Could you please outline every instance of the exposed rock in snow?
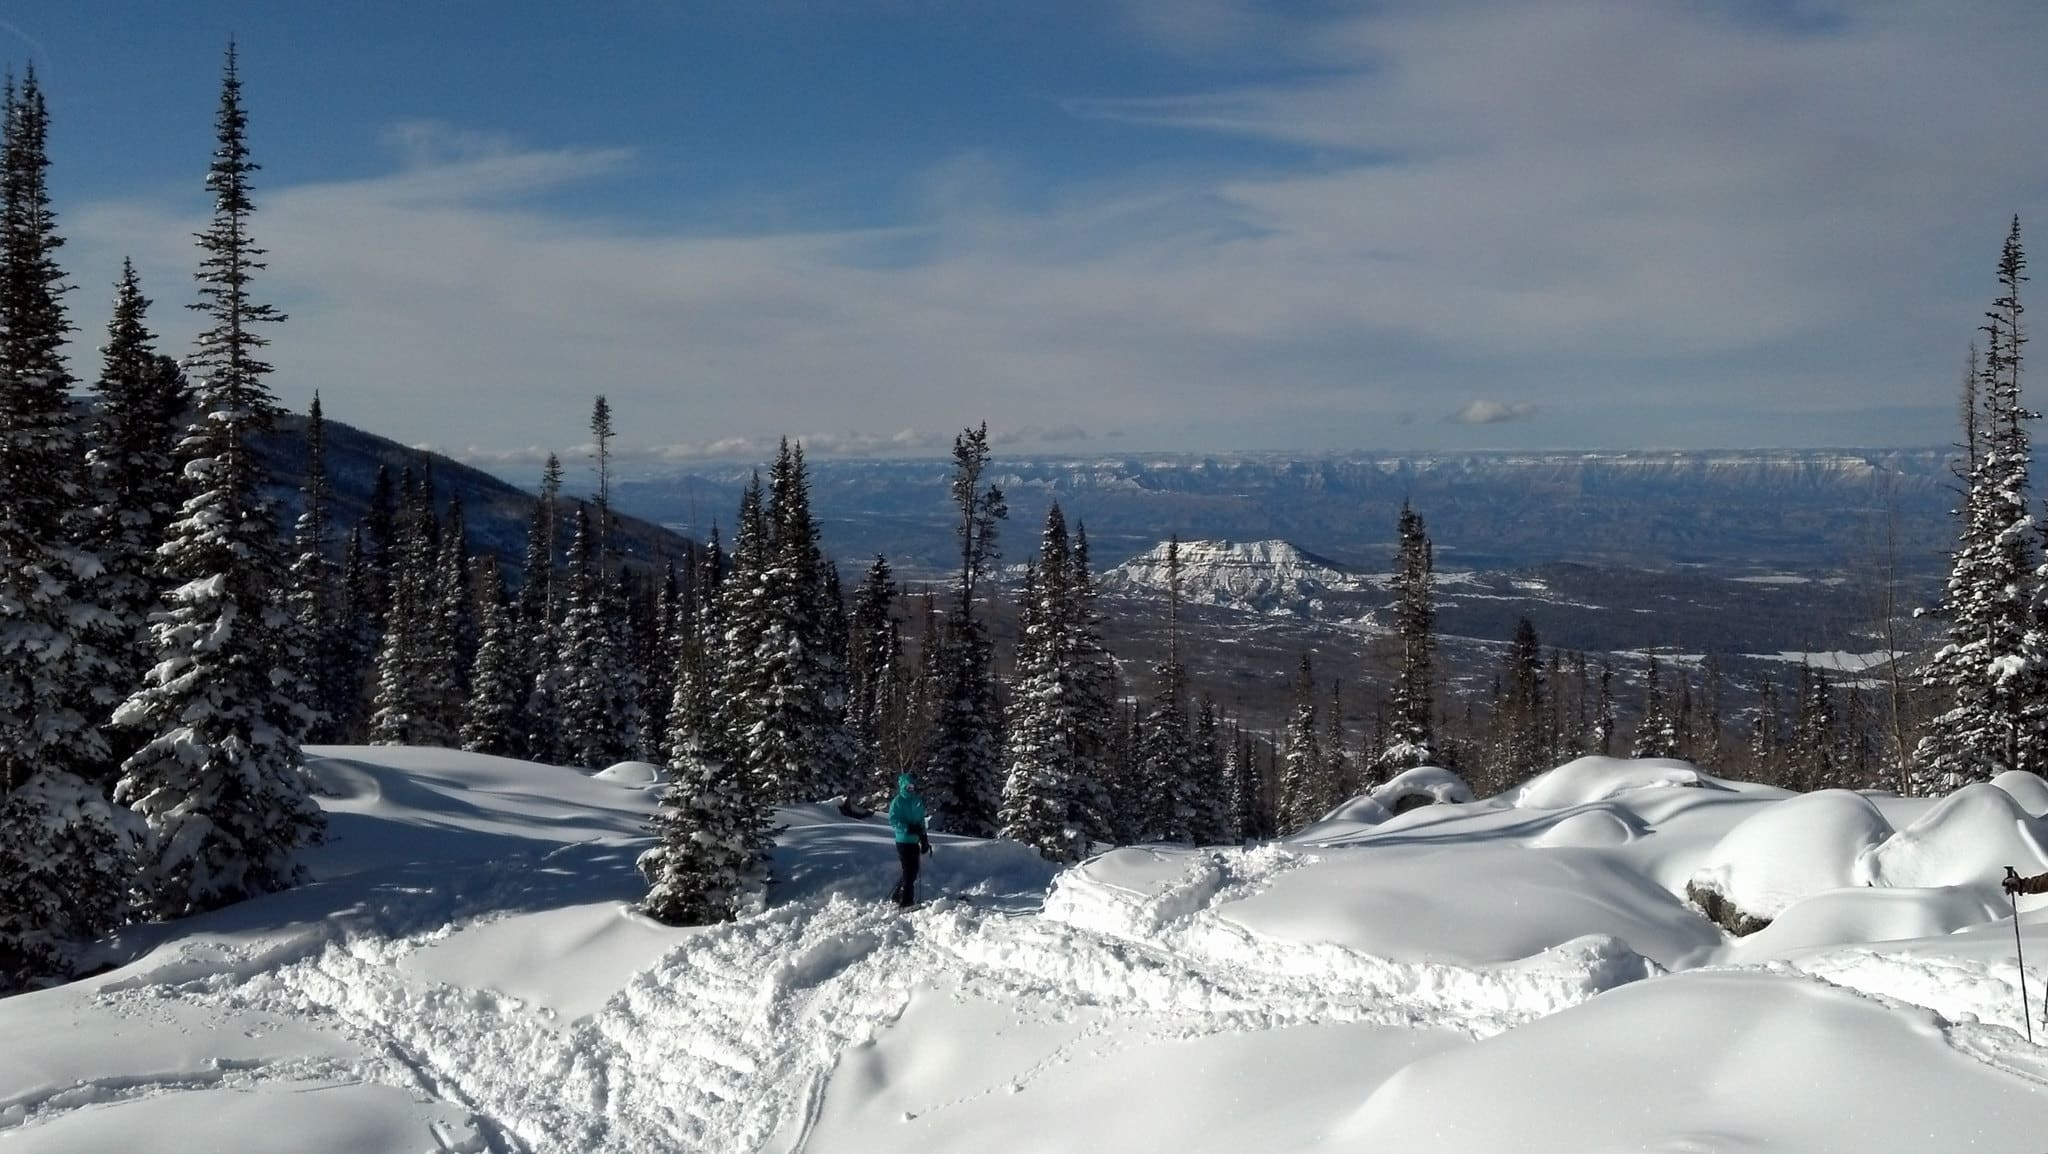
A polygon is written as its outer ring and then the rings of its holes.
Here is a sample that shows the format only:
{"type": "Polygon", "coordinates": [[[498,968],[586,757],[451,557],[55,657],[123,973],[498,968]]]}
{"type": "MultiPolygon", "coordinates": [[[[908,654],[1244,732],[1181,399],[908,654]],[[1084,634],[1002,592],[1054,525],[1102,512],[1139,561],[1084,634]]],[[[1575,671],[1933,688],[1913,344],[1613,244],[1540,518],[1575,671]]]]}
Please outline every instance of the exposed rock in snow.
{"type": "Polygon", "coordinates": [[[1763,809],[1734,827],[1707,855],[1689,882],[1690,889],[1712,894],[1735,907],[1741,917],[1768,922],[1796,902],[1828,890],[1867,884],[1869,879],[1858,872],[1864,854],[1893,834],[1893,828],[1866,797],[1848,790],[1827,790],[1791,798],[1763,809]]]}

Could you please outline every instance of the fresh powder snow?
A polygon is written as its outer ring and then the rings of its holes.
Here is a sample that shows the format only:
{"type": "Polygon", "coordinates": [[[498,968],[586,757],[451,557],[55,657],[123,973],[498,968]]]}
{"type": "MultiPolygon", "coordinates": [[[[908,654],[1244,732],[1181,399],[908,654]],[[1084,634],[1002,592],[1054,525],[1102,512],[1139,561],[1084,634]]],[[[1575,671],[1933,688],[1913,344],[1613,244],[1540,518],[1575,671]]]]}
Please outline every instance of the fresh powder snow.
{"type": "MultiPolygon", "coordinates": [[[[663,774],[629,763],[595,774],[479,755],[400,747],[311,747],[307,771],[331,825],[306,886],[173,923],[132,927],[104,945],[104,973],[0,1003],[0,1147],[10,1151],[778,1151],[1266,1151],[2021,1151],[2048,1148],[2048,1050],[2027,1041],[2003,866],[2048,869],[2048,783],[2017,773],[1934,802],[1834,791],[1804,795],[1718,779],[1682,762],[1582,758],[1499,798],[1475,800],[1454,775],[1426,767],[1340,808],[1291,839],[1241,848],[1125,847],[1060,871],[1023,846],[937,834],[914,910],[884,903],[896,871],[888,826],[823,804],[784,807],[767,907],[732,924],[674,930],[633,911],[645,885],[634,869],[663,774]],[[1685,899],[1705,888],[1766,928],[1734,939],[1685,899]]],[[[2048,897],[2019,904],[2035,1018],[2048,980],[2048,897]]]]}

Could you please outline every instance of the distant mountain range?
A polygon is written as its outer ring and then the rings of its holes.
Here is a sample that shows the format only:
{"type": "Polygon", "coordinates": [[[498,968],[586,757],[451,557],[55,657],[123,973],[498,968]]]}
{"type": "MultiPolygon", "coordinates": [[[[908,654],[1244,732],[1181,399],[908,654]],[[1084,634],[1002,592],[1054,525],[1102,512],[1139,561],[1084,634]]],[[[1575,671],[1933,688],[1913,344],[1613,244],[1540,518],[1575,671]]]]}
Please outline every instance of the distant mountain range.
{"type": "MultiPolygon", "coordinates": [[[[1944,566],[1953,537],[1951,451],[1923,449],[1394,454],[998,458],[990,470],[1010,501],[1004,553],[1014,561],[1032,553],[1045,509],[1054,500],[1089,530],[1096,565],[1113,566],[1176,533],[1187,539],[1287,541],[1342,564],[1374,569],[1390,564],[1399,509],[1407,501],[1425,516],[1441,565],[1502,570],[1556,561],[1659,569],[1694,566],[1735,575],[1838,575],[1895,556],[1900,570],[1923,576],[1944,566]]],[[[945,460],[828,460],[811,462],[814,506],[823,523],[826,548],[848,566],[881,552],[903,573],[947,572],[955,549],[945,460]]],[[[752,466],[725,466],[619,484],[618,505],[696,536],[715,520],[729,523],[752,466]]]]}

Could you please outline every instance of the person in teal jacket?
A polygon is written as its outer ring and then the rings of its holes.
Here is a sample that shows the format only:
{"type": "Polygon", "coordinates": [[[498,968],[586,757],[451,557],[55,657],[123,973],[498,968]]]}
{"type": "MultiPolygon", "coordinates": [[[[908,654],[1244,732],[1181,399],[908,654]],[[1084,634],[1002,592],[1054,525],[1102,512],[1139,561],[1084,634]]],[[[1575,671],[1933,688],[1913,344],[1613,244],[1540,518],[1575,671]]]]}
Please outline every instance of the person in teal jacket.
{"type": "Polygon", "coordinates": [[[908,907],[915,902],[915,882],[919,872],[920,856],[932,852],[926,828],[926,811],[924,801],[915,791],[912,776],[907,772],[899,775],[897,792],[891,800],[888,811],[889,820],[892,827],[901,870],[901,877],[891,897],[899,906],[908,907]]]}

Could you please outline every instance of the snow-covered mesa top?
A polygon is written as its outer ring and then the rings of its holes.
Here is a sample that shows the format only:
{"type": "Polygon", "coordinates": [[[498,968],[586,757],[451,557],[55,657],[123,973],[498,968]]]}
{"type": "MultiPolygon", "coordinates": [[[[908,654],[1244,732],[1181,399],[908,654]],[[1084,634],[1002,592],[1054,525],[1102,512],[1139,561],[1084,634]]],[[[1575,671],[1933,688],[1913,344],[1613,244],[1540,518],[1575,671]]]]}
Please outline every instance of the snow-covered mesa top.
{"type": "MultiPolygon", "coordinates": [[[[1060,871],[1019,845],[936,834],[920,907],[900,914],[881,900],[896,879],[888,826],[820,804],[784,808],[768,908],[733,925],[672,930],[633,914],[657,774],[635,764],[598,774],[438,750],[331,747],[311,751],[333,837],[312,855],[314,884],[109,942],[107,973],[0,1003],[0,1146],[12,1150],[583,1151],[655,1150],[859,1152],[1058,1150],[1276,1152],[2035,1150],[2048,1130],[2048,1050],[2027,1041],[2003,868],[2048,869],[2048,782],[2016,773],[1936,801],[1833,791],[1804,796],[1714,777],[1682,762],[1580,758],[1503,797],[1475,799],[1456,774],[1425,766],[1346,804],[1291,839],[1243,848],[1127,847],[1060,871]],[[1708,920],[1687,895],[1711,894],[1768,927],[1738,940],[1708,920]]],[[[2019,901],[2035,1016],[2048,979],[2048,898],[2019,901]]]]}
{"type": "MultiPolygon", "coordinates": [[[[1305,614],[1313,603],[1334,592],[1361,592],[1375,587],[1375,579],[1303,550],[1285,540],[1235,542],[1198,540],[1177,542],[1177,558],[1182,598],[1187,602],[1273,615],[1305,614]]],[[[1101,589],[1116,592],[1165,592],[1168,586],[1167,544],[1163,543],[1106,571],[1099,580],[1101,589]]]]}

